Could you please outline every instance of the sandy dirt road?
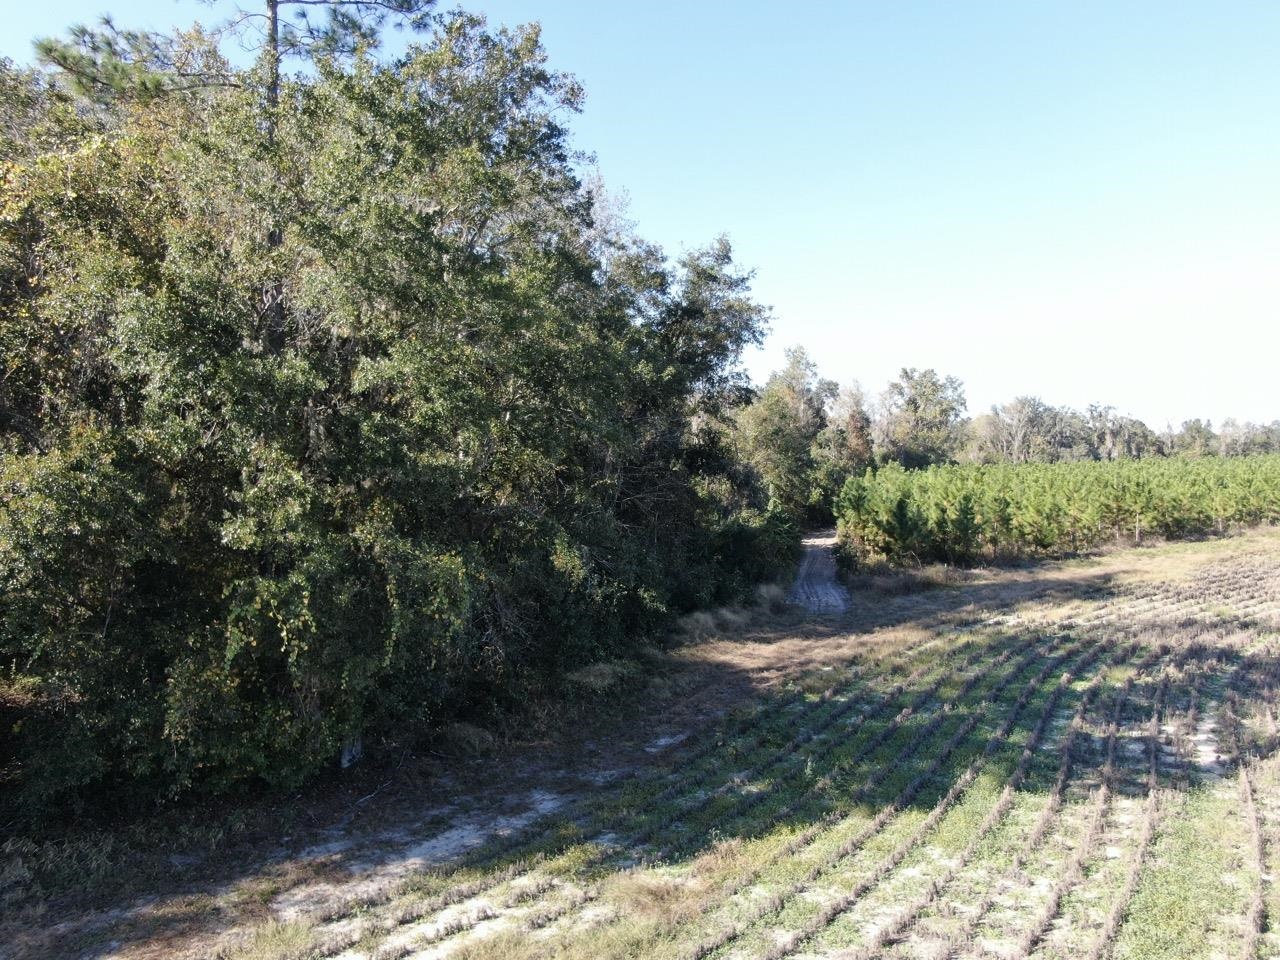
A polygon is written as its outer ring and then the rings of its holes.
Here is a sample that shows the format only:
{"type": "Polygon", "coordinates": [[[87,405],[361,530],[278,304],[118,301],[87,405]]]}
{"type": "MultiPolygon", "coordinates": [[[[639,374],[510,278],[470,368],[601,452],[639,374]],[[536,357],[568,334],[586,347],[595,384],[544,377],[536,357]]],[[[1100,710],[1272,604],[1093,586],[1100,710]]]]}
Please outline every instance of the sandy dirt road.
{"type": "Polygon", "coordinates": [[[834,530],[824,530],[812,534],[803,540],[803,554],[794,583],[788,595],[788,601],[816,614],[831,614],[844,612],[849,607],[849,595],[845,588],[837,582],[834,549],[836,535],[834,530]]]}

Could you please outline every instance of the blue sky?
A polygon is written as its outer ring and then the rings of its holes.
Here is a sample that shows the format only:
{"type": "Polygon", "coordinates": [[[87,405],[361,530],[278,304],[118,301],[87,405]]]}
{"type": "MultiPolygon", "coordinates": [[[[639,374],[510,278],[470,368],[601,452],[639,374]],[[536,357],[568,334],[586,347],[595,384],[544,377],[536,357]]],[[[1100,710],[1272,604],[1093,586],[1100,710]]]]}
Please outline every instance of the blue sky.
{"type": "MultiPolygon", "coordinates": [[[[785,346],[804,344],[827,376],[878,392],[901,366],[931,366],[965,380],[972,413],[1022,393],[1076,406],[1105,400],[1159,428],[1193,416],[1280,419],[1280,4],[1273,2],[929,2],[781,4],[479,0],[465,5],[499,23],[540,21],[553,65],[580,77],[588,93],[586,111],[572,122],[578,147],[593,151],[610,188],[626,192],[640,233],[675,254],[727,232],[742,262],[757,269],[756,293],[776,311],[769,343],[748,362],[758,380],[779,363],[785,346]]],[[[206,6],[185,0],[45,0],[8,9],[0,54],[29,60],[30,38],[110,10],[121,25],[165,26],[219,18],[206,6]]]]}

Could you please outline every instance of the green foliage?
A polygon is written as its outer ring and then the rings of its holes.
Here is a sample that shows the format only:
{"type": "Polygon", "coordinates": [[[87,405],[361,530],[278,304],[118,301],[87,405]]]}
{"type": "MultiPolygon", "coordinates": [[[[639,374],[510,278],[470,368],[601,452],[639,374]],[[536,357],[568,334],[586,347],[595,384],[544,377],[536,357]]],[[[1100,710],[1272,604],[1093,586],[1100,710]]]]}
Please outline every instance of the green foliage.
{"type": "MultiPolygon", "coordinates": [[[[548,68],[536,28],[490,32],[478,17],[439,17],[432,37],[389,65],[361,53],[317,61],[315,76],[283,81],[273,123],[264,126],[259,73],[235,73],[234,83],[191,91],[160,83],[150,103],[106,97],[95,128],[31,74],[0,72],[23,112],[5,127],[0,241],[0,719],[11,736],[0,762],[6,800],[23,816],[69,810],[96,795],[122,803],[302,782],[354,738],[390,746],[445,723],[517,708],[589,663],[619,660],[662,637],[671,617],[702,603],[732,601],[794,559],[796,531],[784,517],[752,509],[749,486],[724,442],[726,417],[743,398],[742,349],[760,339],[764,315],[723,239],[671,266],[655,248],[597,229],[558,115],[581,102],[578,84],[548,68]]],[[[175,37],[174,55],[213,63],[206,39],[175,37]]]]}
{"type": "Polygon", "coordinates": [[[1084,413],[1063,407],[1054,407],[1034,397],[1020,397],[972,420],[968,425],[969,443],[962,459],[969,462],[1051,462],[1085,460],[1138,459],[1155,456],[1239,456],[1280,452],[1280,423],[1265,425],[1225,420],[1221,434],[1214,434],[1210,424],[1197,419],[1185,422],[1180,432],[1167,431],[1158,437],[1143,421],[1117,414],[1110,406],[1091,404],[1084,413]]]}
{"type": "Polygon", "coordinates": [[[896,462],[908,468],[953,461],[960,449],[966,404],[962,383],[955,377],[941,377],[933,369],[902,368],[899,379],[890,383],[882,399],[883,413],[876,451],[881,460],[896,462]]]}
{"type": "Polygon", "coordinates": [[[247,86],[215,51],[216,41],[234,34],[247,49],[260,49],[269,78],[265,92],[268,105],[278,101],[281,63],[286,56],[331,59],[376,50],[386,24],[421,32],[434,24],[429,12],[435,0],[261,0],[261,6],[246,9],[237,5],[230,20],[206,33],[199,26],[187,35],[121,28],[106,15],[92,28],[79,23],[68,30],[68,38],[39,38],[34,45],[39,61],[57,68],[68,85],[84,98],[108,106],[124,98],[149,102],[179,92],[247,86]],[[319,6],[324,12],[322,18],[312,19],[309,8],[319,6]]]}
{"type": "Polygon", "coordinates": [[[715,569],[721,571],[721,582],[716,596],[708,598],[703,607],[713,602],[727,602],[742,596],[751,585],[776,579],[782,571],[789,570],[799,557],[799,530],[793,518],[785,512],[774,510],[763,512],[744,510],[735,514],[716,531],[713,543],[715,569]]]}
{"type": "Polygon", "coordinates": [[[802,347],[788,349],[786,367],[774,373],[750,405],[740,409],[736,419],[736,437],[768,503],[798,521],[830,523],[830,505],[846,477],[864,468],[871,460],[870,422],[856,390],[839,395],[836,383],[818,378],[816,367],[802,347]]]}
{"type": "Polygon", "coordinates": [[[847,481],[835,505],[846,560],[967,563],[979,558],[1083,550],[1123,536],[1140,540],[1147,531],[1170,539],[1224,532],[1230,527],[1280,521],[1280,455],[1230,459],[1155,459],[1047,464],[1006,464],[932,467],[912,472],[892,463],[847,481]]]}

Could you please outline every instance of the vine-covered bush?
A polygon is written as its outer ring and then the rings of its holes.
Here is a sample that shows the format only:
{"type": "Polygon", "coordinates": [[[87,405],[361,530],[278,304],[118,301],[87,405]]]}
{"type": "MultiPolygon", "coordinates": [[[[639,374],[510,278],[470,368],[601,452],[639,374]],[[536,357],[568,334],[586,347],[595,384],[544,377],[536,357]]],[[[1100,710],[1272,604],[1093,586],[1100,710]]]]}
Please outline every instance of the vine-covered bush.
{"type": "Polygon", "coordinates": [[[965,564],[981,558],[1078,551],[1125,537],[1140,541],[1145,534],[1174,538],[1226,532],[1229,527],[1280,521],[1280,455],[1229,459],[1156,459],[1040,464],[951,465],[911,471],[892,464],[846,481],[836,505],[842,548],[848,561],[886,560],[894,563],[936,561],[965,564]]]}

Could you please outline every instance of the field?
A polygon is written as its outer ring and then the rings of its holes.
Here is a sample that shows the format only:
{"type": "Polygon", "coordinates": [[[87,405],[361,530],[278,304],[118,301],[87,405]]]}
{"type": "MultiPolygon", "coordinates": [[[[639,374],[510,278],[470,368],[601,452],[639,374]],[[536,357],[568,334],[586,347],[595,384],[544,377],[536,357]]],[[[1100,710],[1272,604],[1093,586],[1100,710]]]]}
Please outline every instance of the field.
{"type": "Polygon", "coordinates": [[[212,885],[75,917],[49,914],[35,927],[5,933],[16,957],[77,948],[120,957],[211,956],[254,958],[650,958],[656,960],[810,957],[1248,958],[1280,954],[1280,937],[1268,921],[1280,911],[1280,732],[1274,707],[1280,664],[1280,535],[1269,529],[1233,538],[1114,552],[1102,557],[955,577],[903,576],[862,582],[845,610],[734,627],[721,620],[722,637],[683,647],[661,725],[596,736],[568,766],[539,766],[537,744],[495,763],[487,791],[468,804],[390,814],[373,828],[265,857],[212,885]]]}

